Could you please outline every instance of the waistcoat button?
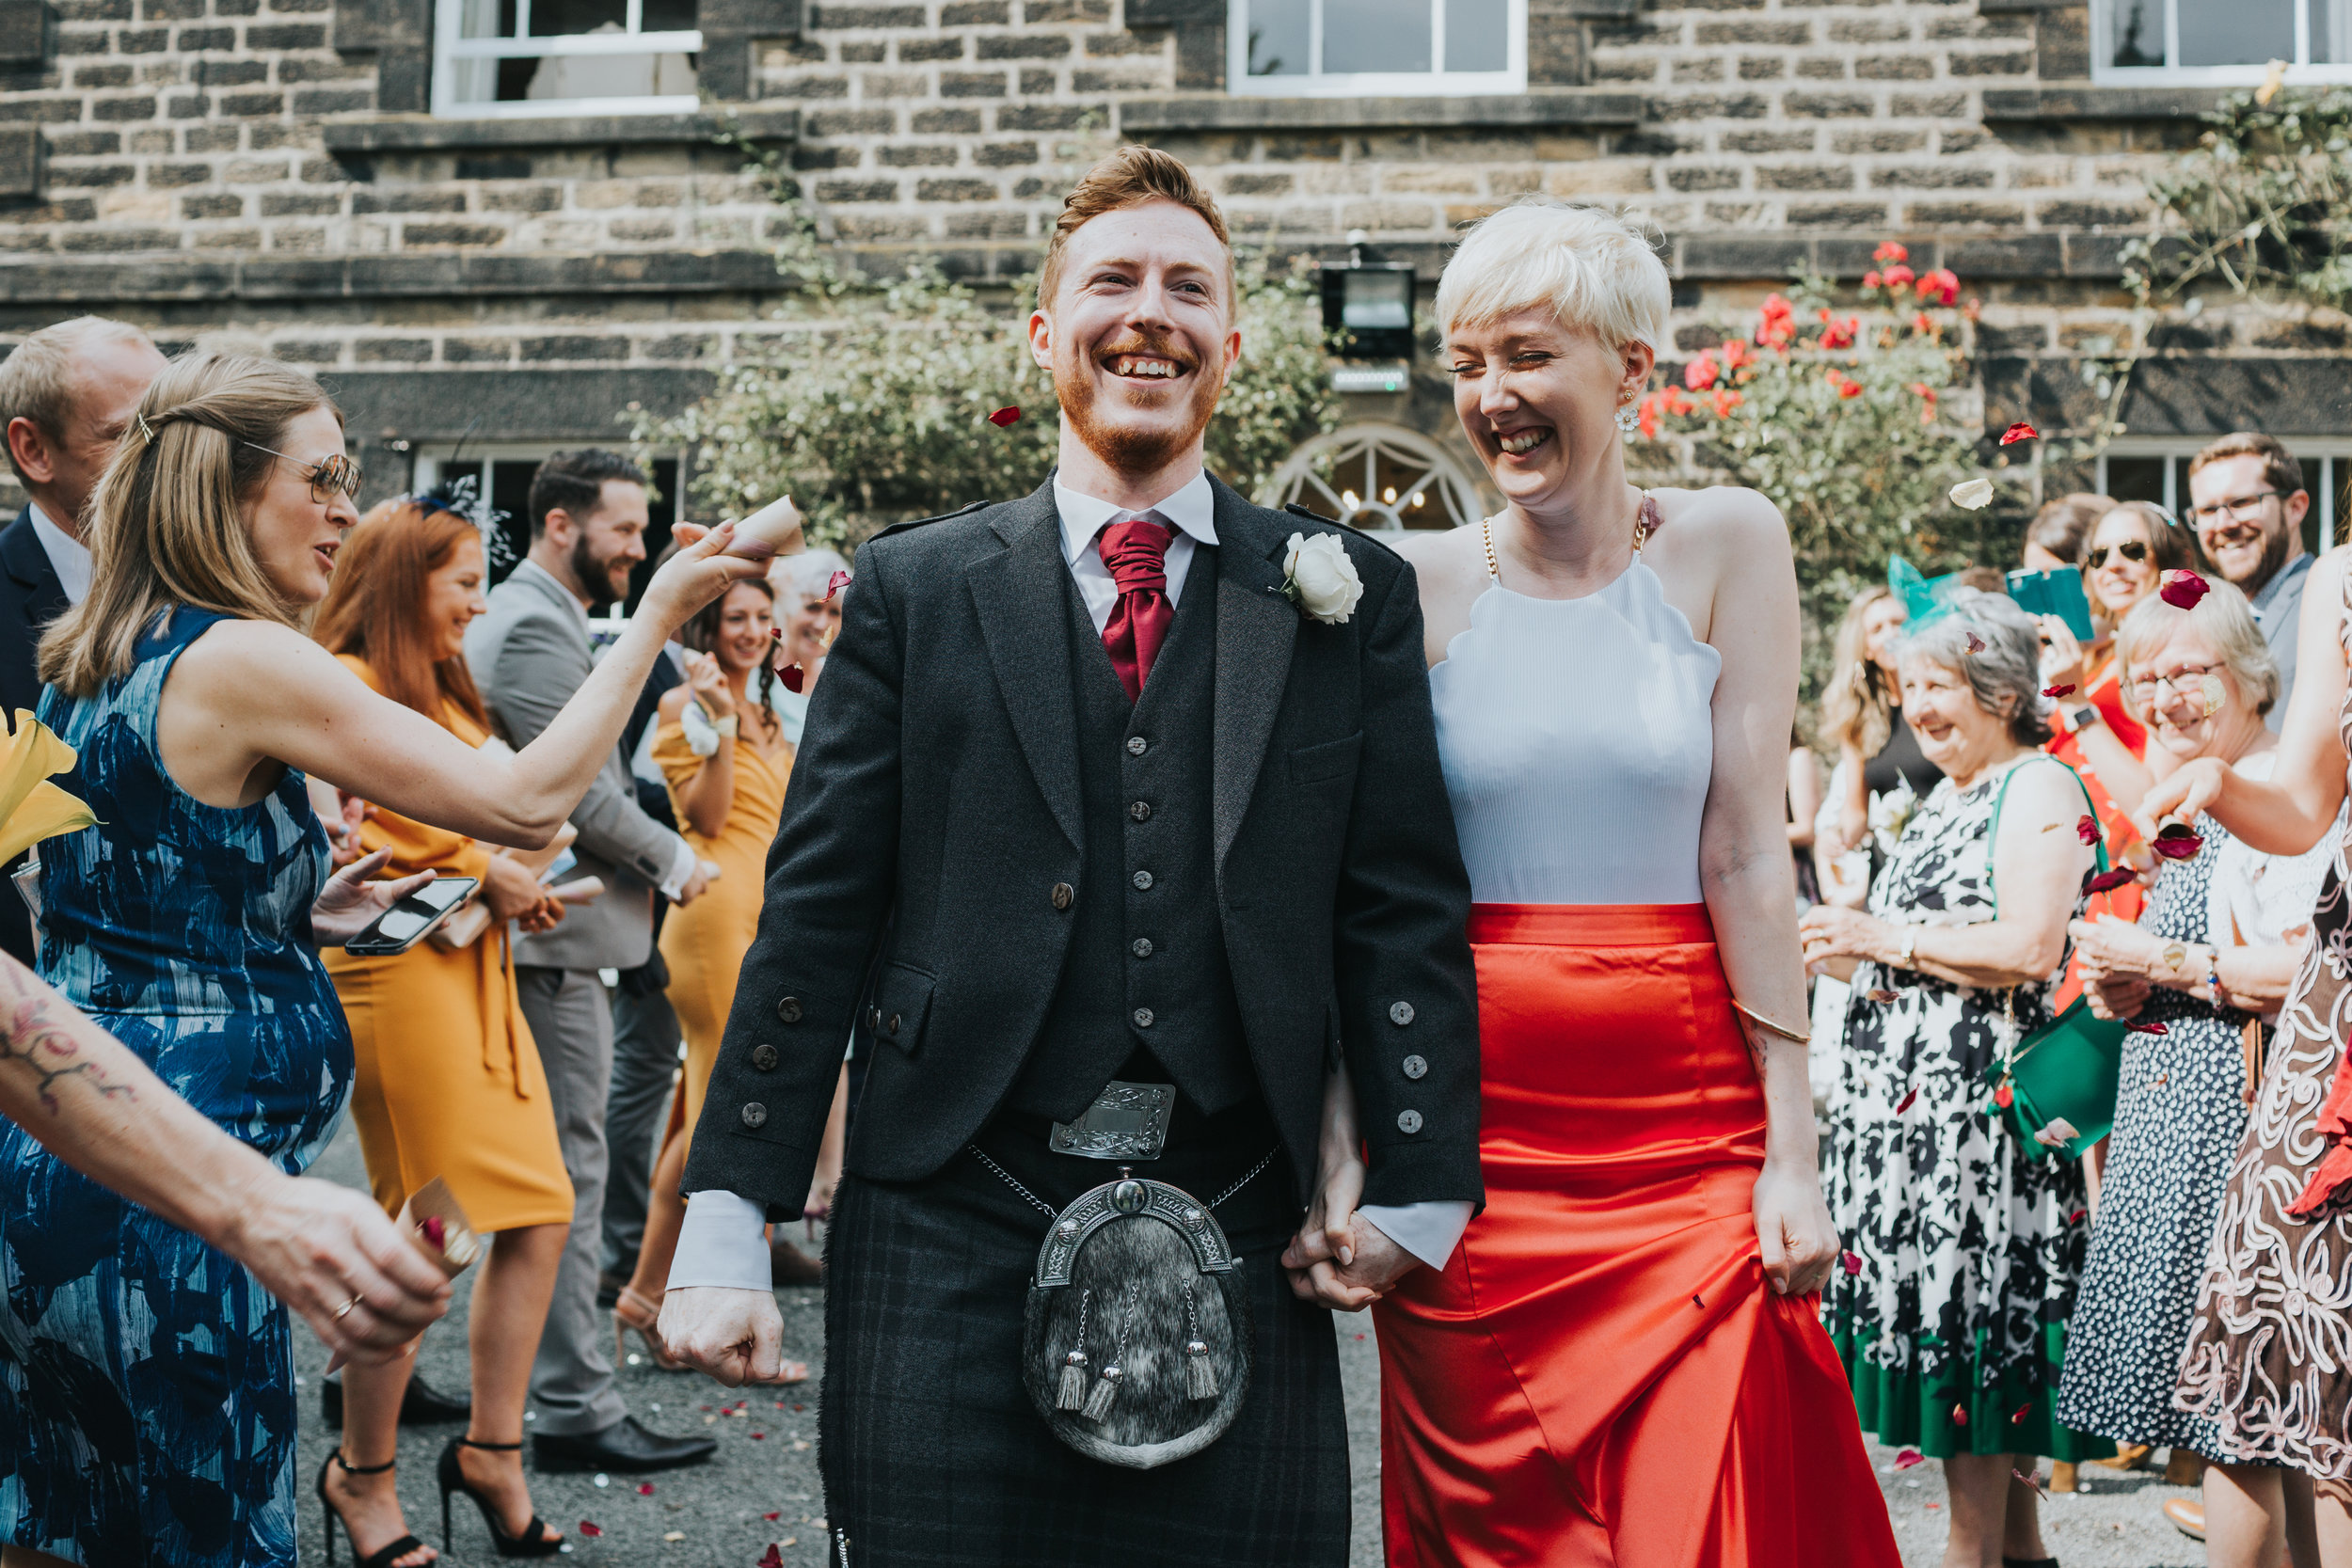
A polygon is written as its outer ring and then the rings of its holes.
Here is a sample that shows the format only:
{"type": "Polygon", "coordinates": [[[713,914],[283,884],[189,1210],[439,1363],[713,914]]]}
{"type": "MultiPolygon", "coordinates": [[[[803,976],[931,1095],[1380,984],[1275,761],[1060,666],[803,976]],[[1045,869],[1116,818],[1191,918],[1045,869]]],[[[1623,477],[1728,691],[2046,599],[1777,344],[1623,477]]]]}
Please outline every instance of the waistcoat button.
{"type": "Polygon", "coordinates": [[[1408,1079],[1418,1080],[1423,1077],[1428,1069],[1428,1066],[1424,1058],[1417,1053],[1405,1057],[1402,1064],[1402,1070],[1408,1079]]]}
{"type": "Polygon", "coordinates": [[[777,1015],[782,1022],[787,1024],[797,1023],[803,1018],[803,1004],[797,997],[787,995],[780,1000],[776,1006],[777,1015]]]}
{"type": "Polygon", "coordinates": [[[1415,1018],[1415,1010],[1409,1003],[1398,1000],[1389,1010],[1389,1015],[1393,1024],[1401,1027],[1409,1025],[1415,1018]]]}
{"type": "Polygon", "coordinates": [[[1137,800],[1133,802],[1129,808],[1129,815],[1133,820],[1139,823],[1148,819],[1152,814],[1152,808],[1148,801],[1137,800]]]}
{"type": "Polygon", "coordinates": [[[1145,737],[1137,736],[1128,737],[1125,743],[1128,753],[1133,756],[1140,757],[1147,752],[1149,744],[1145,737]]]}
{"type": "Polygon", "coordinates": [[[1150,1008],[1136,1008],[1132,1015],[1135,1024],[1139,1028],[1149,1028],[1153,1024],[1154,1015],[1150,1008]]]}
{"type": "Polygon", "coordinates": [[[1134,887],[1139,891],[1148,890],[1153,885],[1153,876],[1147,870],[1138,870],[1134,875],[1132,880],[1134,887]]]}
{"type": "Polygon", "coordinates": [[[1069,909],[1074,897],[1073,889],[1067,882],[1057,882],[1052,888],[1048,898],[1056,911],[1065,911],[1069,909]]]}
{"type": "Polygon", "coordinates": [[[755,1047],[751,1054],[751,1060],[755,1069],[763,1072],[771,1071],[776,1066],[779,1058],[777,1049],[771,1044],[762,1043],[755,1047]]]}
{"type": "Polygon", "coordinates": [[[1419,1111],[1408,1108],[1401,1112],[1397,1118],[1397,1125],[1400,1131],[1408,1135],[1417,1133],[1422,1126],[1422,1118],[1419,1111]]]}
{"type": "Polygon", "coordinates": [[[755,1130],[764,1125],[768,1114],[764,1105],[758,1102],[748,1102],[740,1110],[740,1120],[745,1127],[755,1130]]]}
{"type": "Polygon", "coordinates": [[[1131,951],[1136,958],[1148,958],[1155,949],[1150,939],[1138,938],[1131,945],[1131,951]]]}

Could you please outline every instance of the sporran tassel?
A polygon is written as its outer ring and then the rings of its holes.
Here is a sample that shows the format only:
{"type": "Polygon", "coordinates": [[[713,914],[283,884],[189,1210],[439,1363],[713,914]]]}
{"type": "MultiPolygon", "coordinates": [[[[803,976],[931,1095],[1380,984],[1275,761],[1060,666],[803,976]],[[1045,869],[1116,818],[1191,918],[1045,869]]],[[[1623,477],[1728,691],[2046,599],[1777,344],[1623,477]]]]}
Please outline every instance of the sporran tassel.
{"type": "Polygon", "coordinates": [[[1068,1354],[1060,1372],[1056,1403],[1057,1409],[1068,1411],[1079,1410],[1086,1404],[1086,1356],[1083,1351],[1073,1350],[1068,1354]]]}
{"type": "Polygon", "coordinates": [[[1215,1399],[1218,1391],[1218,1385],[1208,1353],[1208,1346],[1200,1339],[1195,1338],[1186,1343],[1188,1398],[1195,1402],[1215,1399]]]}
{"type": "Polygon", "coordinates": [[[1115,1362],[1104,1368],[1085,1402],[1082,1413],[1085,1419],[1100,1423],[1107,1418],[1118,1391],[1122,1373],[1121,1368],[1115,1362]]]}

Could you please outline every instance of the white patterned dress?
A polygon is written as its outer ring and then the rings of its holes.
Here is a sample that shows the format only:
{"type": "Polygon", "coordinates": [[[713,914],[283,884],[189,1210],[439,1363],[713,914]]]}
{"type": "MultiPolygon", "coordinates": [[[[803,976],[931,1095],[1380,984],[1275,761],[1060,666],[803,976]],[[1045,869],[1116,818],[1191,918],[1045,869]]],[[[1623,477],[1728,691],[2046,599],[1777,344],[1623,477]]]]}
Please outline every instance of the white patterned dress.
{"type": "MultiPolygon", "coordinates": [[[[2108,1451],[2056,1425],[2052,1407],[2085,1250],[2087,1193],[2079,1164],[2026,1146],[1992,1106],[1985,1071],[2000,1053],[2011,992],[1966,987],[1871,963],[1856,970],[1837,1088],[1833,1097],[1829,1196],[1834,1219],[1860,1271],[1833,1273],[1823,1318],[1847,1363],[1863,1425],[1885,1443],[1915,1446],[1927,1454],[2027,1452],[2076,1460],[2108,1451]]],[[[1935,926],[1980,925],[1996,917],[1989,852],[2001,777],[1963,791],[1940,782],[1911,818],[1870,895],[1870,911],[1883,920],[1935,926]]],[[[2055,980],[2014,988],[2014,1025],[2027,1035],[2050,1017],[2055,980]]],[[[2017,768],[2065,765],[2037,754],[2017,768]]]]}

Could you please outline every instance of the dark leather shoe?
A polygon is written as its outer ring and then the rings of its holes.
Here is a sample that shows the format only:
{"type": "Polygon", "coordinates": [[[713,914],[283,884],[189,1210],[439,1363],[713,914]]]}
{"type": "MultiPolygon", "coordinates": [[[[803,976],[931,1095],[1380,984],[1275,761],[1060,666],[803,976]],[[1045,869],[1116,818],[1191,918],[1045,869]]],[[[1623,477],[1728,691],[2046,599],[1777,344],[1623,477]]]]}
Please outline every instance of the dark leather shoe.
{"type": "Polygon", "coordinates": [[[599,1433],[581,1435],[534,1434],[532,1441],[535,1466],[541,1472],[605,1471],[644,1472],[700,1464],[716,1452],[717,1440],[707,1436],[680,1437],[653,1433],[631,1417],[627,1417],[599,1433]]]}
{"type": "MultiPolygon", "coordinates": [[[[470,1394],[452,1396],[435,1389],[420,1375],[412,1373],[405,1392],[399,1418],[400,1425],[418,1426],[444,1424],[469,1420],[470,1394]]],[[[321,1382],[322,1418],[329,1428],[341,1431],[343,1419],[343,1392],[340,1379],[329,1378],[321,1382]]]]}

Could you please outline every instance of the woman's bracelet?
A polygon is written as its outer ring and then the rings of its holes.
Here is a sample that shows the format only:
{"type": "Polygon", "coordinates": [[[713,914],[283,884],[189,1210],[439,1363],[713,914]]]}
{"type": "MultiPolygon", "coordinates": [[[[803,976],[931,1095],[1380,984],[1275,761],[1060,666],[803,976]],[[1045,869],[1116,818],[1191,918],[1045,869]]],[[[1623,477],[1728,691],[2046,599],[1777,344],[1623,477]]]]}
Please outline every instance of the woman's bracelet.
{"type": "Polygon", "coordinates": [[[738,735],[739,724],[739,715],[731,713],[712,721],[711,727],[715,734],[723,737],[733,737],[738,735]]]}
{"type": "Polygon", "coordinates": [[[1734,997],[1730,1004],[1739,1014],[1758,1027],[1784,1039],[1810,1046],[1811,1034],[1795,1031],[1764,1017],[1748,1008],[1734,997]]]}

